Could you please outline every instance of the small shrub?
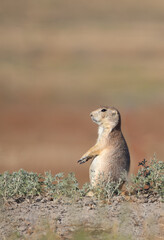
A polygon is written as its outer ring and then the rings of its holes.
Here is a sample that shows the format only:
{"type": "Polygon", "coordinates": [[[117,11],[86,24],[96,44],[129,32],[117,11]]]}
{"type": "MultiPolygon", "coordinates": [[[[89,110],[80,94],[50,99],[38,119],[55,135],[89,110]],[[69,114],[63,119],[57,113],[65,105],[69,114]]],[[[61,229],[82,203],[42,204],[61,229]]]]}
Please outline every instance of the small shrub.
{"type": "Polygon", "coordinates": [[[88,194],[91,190],[92,192],[92,188],[90,184],[89,183],[85,183],[79,191],[81,197],[83,197],[87,195],[87,192],[88,194]]]}
{"type": "MultiPolygon", "coordinates": [[[[72,199],[75,197],[82,197],[86,196],[90,192],[92,192],[96,198],[101,200],[105,200],[109,199],[115,195],[120,195],[122,186],[126,180],[124,175],[118,182],[111,181],[110,178],[108,181],[104,181],[102,176],[100,177],[99,184],[94,188],[88,183],[84,184],[82,188],[80,189],[76,178],[74,173],[70,173],[65,178],[64,173],[59,173],[53,176],[52,176],[51,172],[46,172],[44,176],[39,174],[25,171],[21,169],[17,172],[14,172],[11,174],[7,172],[0,174],[0,197],[6,200],[11,198],[32,197],[42,194],[42,195],[46,194],[52,197],[57,198],[64,197],[68,197],[72,199]]],[[[164,162],[158,161],[154,157],[149,164],[144,160],[139,164],[141,167],[138,172],[136,176],[131,176],[131,182],[127,184],[127,190],[128,194],[140,194],[144,193],[155,194],[164,197],[164,162]]]]}
{"type": "Polygon", "coordinates": [[[5,200],[7,200],[9,198],[20,197],[24,197],[29,196],[33,197],[33,196],[41,194],[42,190],[41,183],[41,175],[36,174],[31,172],[29,173],[22,169],[17,172],[14,172],[11,174],[7,172],[4,172],[6,173],[0,175],[0,196],[5,200]]]}
{"type": "Polygon", "coordinates": [[[45,190],[48,194],[53,195],[56,190],[56,185],[60,183],[62,180],[64,176],[64,173],[59,173],[54,176],[52,176],[51,172],[45,172],[44,183],[44,188],[45,190]]]}
{"type": "Polygon", "coordinates": [[[160,161],[156,161],[158,160],[154,157],[150,162],[148,165],[148,163],[145,159],[141,162],[138,165],[142,167],[138,170],[138,172],[136,176],[132,176],[131,181],[131,189],[137,193],[139,194],[144,193],[148,193],[148,192],[152,194],[153,193],[157,194],[163,197],[164,195],[164,162],[160,161]]]}
{"type": "Polygon", "coordinates": [[[72,197],[79,192],[78,183],[77,179],[75,178],[75,174],[73,173],[69,173],[67,177],[64,177],[64,174],[62,173],[57,174],[53,177],[50,172],[46,172],[45,175],[44,183],[45,187],[45,191],[50,194],[54,196],[55,197],[59,197],[63,196],[68,197],[72,197]]]}
{"type": "Polygon", "coordinates": [[[120,178],[117,182],[113,181],[110,180],[110,179],[107,181],[100,180],[98,185],[96,187],[92,188],[92,192],[93,191],[95,196],[99,199],[101,200],[108,199],[109,199],[115,195],[119,195],[121,192],[121,188],[124,182],[124,180],[120,178]]]}

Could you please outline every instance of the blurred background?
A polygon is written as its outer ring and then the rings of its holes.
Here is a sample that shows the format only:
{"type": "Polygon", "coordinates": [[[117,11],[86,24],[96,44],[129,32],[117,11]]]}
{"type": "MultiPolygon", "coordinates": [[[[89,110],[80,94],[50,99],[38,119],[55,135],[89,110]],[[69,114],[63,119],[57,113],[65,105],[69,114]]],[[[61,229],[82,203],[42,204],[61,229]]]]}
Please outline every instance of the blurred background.
{"type": "Polygon", "coordinates": [[[76,176],[81,183],[88,181],[88,174],[89,162],[79,166],[76,161],[96,142],[97,134],[97,126],[91,121],[89,113],[102,105],[116,106],[120,111],[122,118],[122,130],[129,146],[131,157],[131,173],[135,173],[139,162],[145,158],[149,160],[156,153],[158,159],[163,161],[164,151],[164,106],[164,1],[155,0],[136,1],[126,0],[122,1],[88,0],[79,1],[75,0],[14,0],[1,0],[0,7],[0,172],[7,171],[16,171],[21,168],[40,173],[49,170],[54,174],[60,172],[75,172],[76,176]]]}

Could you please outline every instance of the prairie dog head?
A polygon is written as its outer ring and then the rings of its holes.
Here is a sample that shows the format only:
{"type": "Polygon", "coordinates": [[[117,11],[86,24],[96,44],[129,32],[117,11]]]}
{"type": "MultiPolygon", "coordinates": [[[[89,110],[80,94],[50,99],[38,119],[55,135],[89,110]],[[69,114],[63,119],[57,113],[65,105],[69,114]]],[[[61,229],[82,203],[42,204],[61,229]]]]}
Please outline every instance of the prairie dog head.
{"type": "Polygon", "coordinates": [[[91,113],[90,115],[93,122],[94,122],[100,126],[102,126],[104,128],[110,128],[111,130],[115,128],[117,126],[119,129],[121,125],[121,120],[119,111],[116,108],[112,107],[101,107],[103,108],[98,108],[98,109],[92,112],[91,113]]]}

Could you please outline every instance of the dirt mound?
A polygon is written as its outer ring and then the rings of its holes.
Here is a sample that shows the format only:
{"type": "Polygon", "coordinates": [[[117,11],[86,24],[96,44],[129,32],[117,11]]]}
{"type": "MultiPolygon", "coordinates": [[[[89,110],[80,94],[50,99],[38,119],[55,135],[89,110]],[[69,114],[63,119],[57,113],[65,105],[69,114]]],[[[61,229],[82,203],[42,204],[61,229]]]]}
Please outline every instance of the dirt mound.
{"type": "MultiPolygon", "coordinates": [[[[80,231],[87,231],[91,239],[107,239],[102,236],[114,237],[114,239],[120,239],[119,236],[126,239],[146,239],[150,237],[153,239],[162,239],[164,218],[163,204],[156,197],[146,198],[127,197],[128,199],[122,196],[116,196],[107,203],[100,202],[93,198],[87,197],[80,199],[73,200],[65,199],[59,199],[57,200],[46,197],[37,197],[32,200],[25,199],[27,200],[18,199],[20,200],[10,202],[4,205],[1,210],[0,236],[4,238],[10,235],[11,239],[18,239],[12,237],[17,236],[22,240],[24,236],[27,239],[40,239],[39,236],[45,236],[45,238],[50,235],[55,239],[71,239],[74,232],[80,229],[80,231]]],[[[77,239],[74,235],[74,239],[77,239]]]]}

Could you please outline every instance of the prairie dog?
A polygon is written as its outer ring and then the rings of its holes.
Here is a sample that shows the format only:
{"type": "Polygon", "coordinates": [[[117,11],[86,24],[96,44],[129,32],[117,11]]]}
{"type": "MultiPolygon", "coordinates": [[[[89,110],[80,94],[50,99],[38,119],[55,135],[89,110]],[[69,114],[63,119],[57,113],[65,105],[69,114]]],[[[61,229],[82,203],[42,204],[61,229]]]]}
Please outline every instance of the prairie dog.
{"type": "Polygon", "coordinates": [[[111,181],[118,181],[122,174],[128,174],[129,169],[130,165],[130,157],[128,147],[121,131],[121,119],[119,111],[113,107],[102,107],[94,111],[90,114],[92,121],[98,124],[98,136],[96,144],[85,153],[78,162],[78,163],[82,164],[89,160],[93,160],[92,161],[89,172],[90,182],[92,186],[96,186],[99,182],[102,175],[104,181],[108,180],[110,178],[111,181]]]}

